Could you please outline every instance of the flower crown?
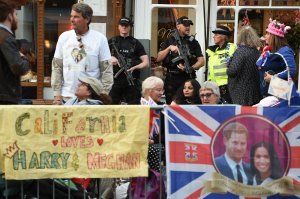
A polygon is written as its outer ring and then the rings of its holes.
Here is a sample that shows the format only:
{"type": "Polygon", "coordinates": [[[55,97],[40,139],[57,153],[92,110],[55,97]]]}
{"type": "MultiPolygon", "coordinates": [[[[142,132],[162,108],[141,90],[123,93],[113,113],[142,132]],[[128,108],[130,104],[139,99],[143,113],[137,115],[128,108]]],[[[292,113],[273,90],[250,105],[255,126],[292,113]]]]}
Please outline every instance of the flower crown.
{"type": "Polygon", "coordinates": [[[286,26],[282,23],[280,23],[275,20],[272,20],[270,17],[269,22],[269,24],[267,29],[266,31],[272,34],[280,37],[284,37],[284,36],[291,28],[290,26],[286,26]]]}

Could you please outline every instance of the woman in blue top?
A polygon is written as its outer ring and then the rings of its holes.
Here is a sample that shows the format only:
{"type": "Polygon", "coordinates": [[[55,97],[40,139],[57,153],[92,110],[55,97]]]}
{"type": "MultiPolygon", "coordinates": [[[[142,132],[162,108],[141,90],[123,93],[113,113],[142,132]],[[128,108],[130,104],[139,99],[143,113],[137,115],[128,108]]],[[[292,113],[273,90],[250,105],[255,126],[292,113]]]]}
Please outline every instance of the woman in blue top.
{"type": "MultiPolygon", "coordinates": [[[[112,100],[110,96],[106,94],[103,93],[104,91],[103,85],[101,81],[93,77],[80,77],[78,78],[79,82],[75,93],[75,97],[68,100],[64,105],[107,105],[112,104],[112,100]]],[[[113,193],[111,188],[114,184],[114,180],[112,179],[106,178],[102,178],[100,183],[101,185],[101,190],[99,194],[100,195],[104,198],[111,198],[113,197],[113,193]]],[[[91,191],[95,188],[94,186],[96,182],[96,179],[92,179],[90,183],[90,179],[76,178],[71,180],[75,182],[75,183],[86,186],[88,192],[93,192],[91,191]]]]}
{"type": "Polygon", "coordinates": [[[256,63],[260,71],[260,87],[261,93],[264,97],[268,95],[268,91],[269,83],[273,75],[277,75],[280,78],[287,80],[288,76],[287,65],[290,70],[290,76],[293,77],[296,73],[295,53],[293,51],[289,46],[284,36],[290,28],[290,27],[280,23],[275,20],[270,19],[270,22],[267,29],[267,33],[265,36],[266,46],[263,51],[260,57],[256,63]]]}

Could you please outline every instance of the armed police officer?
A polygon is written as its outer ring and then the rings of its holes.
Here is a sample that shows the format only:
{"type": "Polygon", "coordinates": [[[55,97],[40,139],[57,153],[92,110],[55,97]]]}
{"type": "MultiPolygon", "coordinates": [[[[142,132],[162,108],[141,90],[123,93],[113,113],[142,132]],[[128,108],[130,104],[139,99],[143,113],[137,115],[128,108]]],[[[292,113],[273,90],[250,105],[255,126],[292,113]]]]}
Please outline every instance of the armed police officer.
{"type": "Polygon", "coordinates": [[[213,37],[215,45],[211,46],[210,45],[206,51],[206,52],[208,56],[208,66],[209,74],[208,79],[217,83],[219,87],[221,95],[221,101],[228,103],[231,103],[231,100],[227,85],[228,79],[227,72],[226,74],[227,66],[232,56],[236,49],[237,48],[235,44],[228,42],[228,38],[231,34],[229,28],[225,26],[218,26],[215,30],[211,31],[215,34],[214,35],[213,37]]]}
{"type": "Polygon", "coordinates": [[[144,68],[148,67],[149,62],[148,57],[142,44],[138,40],[133,37],[129,35],[132,27],[133,23],[130,19],[126,17],[122,17],[119,21],[118,30],[119,28],[120,35],[112,38],[108,41],[110,49],[112,56],[112,60],[114,75],[114,83],[110,92],[110,97],[111,95],[114,104],[129,103],[141,97],[140,78],[140,70],[144,68]]]}
{"type": "Polygon", "coordinates": [[[176,92],[179,87],[182,86],[185,81],[189,79],[196,79],[196,73],[194,72],[204,65],[204,60],[200,45],[194,36],[190,36],[190,25],[193,25],[193,23],[187,16],[183,16],[178,18],[176,24],[176,28],[173,33],[162,45],[158,53],[157,60],[158,62],[163,61],[163,66],[167,68],[167,72],[165,82],[165,89],[166,103],[169,104],[171,103],[176,92]]]}

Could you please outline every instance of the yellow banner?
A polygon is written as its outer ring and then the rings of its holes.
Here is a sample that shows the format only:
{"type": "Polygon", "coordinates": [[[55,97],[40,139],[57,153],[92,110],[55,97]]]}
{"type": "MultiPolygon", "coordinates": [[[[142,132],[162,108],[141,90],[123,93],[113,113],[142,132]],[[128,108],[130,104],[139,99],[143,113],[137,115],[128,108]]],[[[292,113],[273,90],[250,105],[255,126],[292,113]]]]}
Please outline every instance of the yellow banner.
{"type": "Polygon", "coordinates": [[[0,125],[1,155],[1,168],[5,173],[5,178],[10,179],[30,179],[53,178],[105,178],[147,176],[148,172],[147,158],[148,144],[149,113],[150,109],[148,106],[0,106],[0,125]]]}
{"type": "Polygon", "coordinates": [[[203,195],[210,192],[217,193],[225,194],[228,192],[247,197],[260,197],[272,195],[278,193],[282,195],[290,195],[299,194],[300,190],[300,185],[293,184],[293,180],[291,177],[285,176],[279,179],[269,183],[265,185],[255,186],[250,185],[246,185],[230,179],[218,173],[214,172],[211,180],[206,180],[204,183],[205,186],[201,194],[203,195]]]}

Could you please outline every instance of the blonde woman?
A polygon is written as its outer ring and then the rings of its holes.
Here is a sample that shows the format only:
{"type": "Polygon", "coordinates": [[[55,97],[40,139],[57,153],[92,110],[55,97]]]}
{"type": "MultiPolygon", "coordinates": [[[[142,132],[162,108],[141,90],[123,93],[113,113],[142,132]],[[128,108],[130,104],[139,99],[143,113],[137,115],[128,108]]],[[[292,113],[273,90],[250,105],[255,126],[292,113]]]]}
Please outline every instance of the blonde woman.
{"type": "Polygon", "coordinates": [[[256,31],[252,27],[248,26],[245,26],[240,29],[238,36],[237,43],[238,47],[228,65],[227,73],[228,77],[228,87],[230,96],[233,104],[237,104],[241,105],[250,106],[255,104],[259,102],[261,98],[260,94],[259,83],[259,72],[256,66],[256,62],[260,55],[258,48],[261,44],[260,39],[257,35],[256,31]]]}

